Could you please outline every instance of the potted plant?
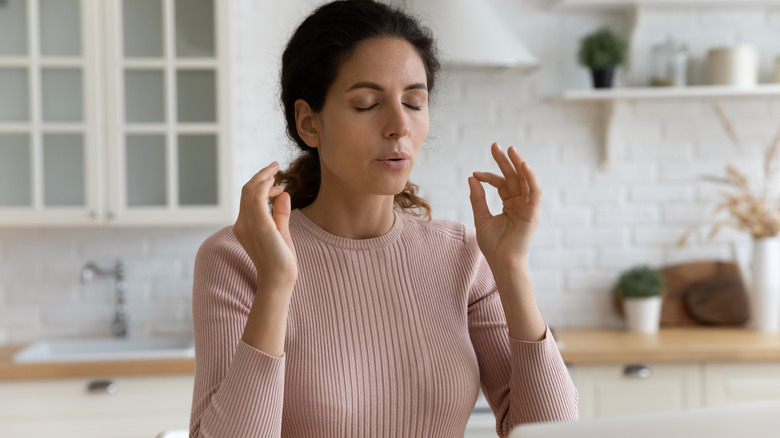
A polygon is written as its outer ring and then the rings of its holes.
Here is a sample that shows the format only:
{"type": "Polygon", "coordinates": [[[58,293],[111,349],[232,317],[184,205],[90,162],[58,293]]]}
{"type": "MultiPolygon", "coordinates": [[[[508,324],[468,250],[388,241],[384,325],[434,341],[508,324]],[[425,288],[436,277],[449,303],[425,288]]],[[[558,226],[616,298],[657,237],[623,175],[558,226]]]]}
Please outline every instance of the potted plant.
{"type": "Polygon", "coordinates": [[[611,88],[613,81],[615,68],[623,63],[626,57],[627,45],[626,41],[622,38],[606,28],[602,28],[583,37],[580,43],[580,47],[578,56],[580,64],[591,69],[595,88],[611,88]]]}
{"type": "Polygon", "coordinates": [[[660,324],[661,307],[662,303],[661,298],[665,286],[664,277],[660,272],[645,266],[637,266],[621,273],[617,286],[616,292],[622,300],[624,313],[629,331],[644,334],[652,334],[657,332],[660,324]]]}

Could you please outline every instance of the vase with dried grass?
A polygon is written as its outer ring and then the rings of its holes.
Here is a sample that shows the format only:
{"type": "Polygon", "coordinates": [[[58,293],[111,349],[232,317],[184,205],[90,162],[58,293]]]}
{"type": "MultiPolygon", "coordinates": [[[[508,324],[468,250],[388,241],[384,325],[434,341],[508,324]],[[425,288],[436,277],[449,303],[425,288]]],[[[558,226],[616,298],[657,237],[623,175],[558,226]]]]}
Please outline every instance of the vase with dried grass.
{"type": "MultiPolygon", "coordinates": [[[[712,224],[709,234],[710,239],[714,238],[723,227],[731,227],[748,233],[752,238],[752,252],[749,269],[743,269],[743,277],[749,294],[751,327],[757,331],[773,333],[780,332],[780,130],[764,153],[764,177],[760,188],[753,189],[748,178],[732,166],[726,166],[726,176],[705,176],[704,180],[727,187],[730,191],[722,191],[724,201],[716,206],[715,213],[725,211],[729,213],[729,218],[717,221],[712,224]]],[[[713,108],[727,135],[735,146],[742,150],[741,144],[732,125],[719,105],[714,104],[713,108]]],[[[685,232],[678,242],[678,246],[684,246],[696,227],[692,227],[685,232]]]]}

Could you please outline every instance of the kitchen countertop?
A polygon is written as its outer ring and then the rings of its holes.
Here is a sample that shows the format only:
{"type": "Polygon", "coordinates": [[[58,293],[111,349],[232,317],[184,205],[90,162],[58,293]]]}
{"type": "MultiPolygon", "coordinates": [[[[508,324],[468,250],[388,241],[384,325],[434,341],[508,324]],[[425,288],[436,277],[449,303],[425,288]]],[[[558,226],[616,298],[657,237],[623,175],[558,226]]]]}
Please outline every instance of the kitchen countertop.
{"type": "Polygon", "coordinates": [[[655,335],[646,335],[634,334],[618,329],[556,329],[553,334],[560,345],[560,350],[565,363],[572,365],[607,364],[637,362],[689,363],[694,362],[745,362],[780,361],[780,334],[765,334],[743,328],[701,327],[686,327],[682,328],[663,328],[655,335]]]}
{"type": "Polygon", "coordinates": [[[24,347],[24,345],[0,346],[0,381],[7,380],[65,378],[108,376],[132,376],[178,374],[194,374],[195,366],[195,358],[175,358],[157,359],[77,362],[43,363],[13,363],[12,358],[13,354],[24,347]]]}
{"type": "MultiPolygon", "coordinates": [[[[672,363],[679,362],[739,362],[780,361],[780,334],[764,334],[740,328],[684,327],[686,328],[662,328],[657,335],[640,335],[617,329],[580,329],[576,328],[556,329],[554,333],[565,362],[571,365],[587,365],[638,362],[672,363]]],[[[194,358],[46,363],[14,363],[11,358],[15,352],[22,349],[24,345],[0,347],[0,381],[7,380],[112,376],[183,374],[193,374],[195,369],[194,358]]]]}

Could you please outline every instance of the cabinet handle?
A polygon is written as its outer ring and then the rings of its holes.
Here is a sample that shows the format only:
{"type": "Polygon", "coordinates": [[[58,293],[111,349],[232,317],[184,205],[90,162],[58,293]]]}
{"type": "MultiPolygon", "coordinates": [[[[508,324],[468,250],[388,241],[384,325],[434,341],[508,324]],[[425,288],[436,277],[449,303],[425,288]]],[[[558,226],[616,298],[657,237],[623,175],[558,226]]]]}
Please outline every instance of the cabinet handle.
{"type": "Polygon", "coordinates": [[[108,212],[108,219],[111,220],[115,220],[117,216],[116,212],[112,210],[108,212]]]}
{"type": "Polygon", "coordinates": [[[117,385],[114,381],[110,380],[94,380],[87,383],[87,392],[90,394],[111,394],[115,393],[118,389],[117,385]]]}
{"type": "Polygon", "coordinates": [[[645,379],[650,377],[652,374],[652,370],[649,366],[641,364],[629,364],[624,367],[623,373],[625,377],[645,379]]]}
{"type": "Polygon", "coordinates": [[[98,219],[99,217],[99,216],[96,210],[91,210],[89,214],[91,219],[98,219]]]}

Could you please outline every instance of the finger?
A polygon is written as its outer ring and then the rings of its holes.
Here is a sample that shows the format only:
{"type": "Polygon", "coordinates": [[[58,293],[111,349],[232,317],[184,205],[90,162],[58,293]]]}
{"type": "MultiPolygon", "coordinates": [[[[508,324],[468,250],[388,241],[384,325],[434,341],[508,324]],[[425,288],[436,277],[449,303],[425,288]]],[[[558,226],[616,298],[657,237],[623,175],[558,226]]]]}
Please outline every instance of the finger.
{"type": "Polygon", "coordinates": [[[517,179],[517,172],[512,163],[504,152],[502,151],[497,143],[493,143],[491,150],[493,157],[507,181],[507,187],[511,193],[519,193],[521,189],[517,179]]]}
{"type": "Polygon", "coordinates": [[[474,218],[475,227],[477,227],[492,217],[487,204],[484,189],[479,181],[473,177],[469,177],[468,181],[470,189],[470,197],[474,218]]]}
{"type": "Polygon", "coordinates": [[[283,192],[275,198],[273,205],[273,220],[277,228],[289,245],[292,245],[292,241],[290,237],[289,228],[289,221],[291,213],[291,199],[289,193],[283,192]]]}
{"type": "Polygon", "coordinates": [[[268,199],[268,187],[263,187],[264,185],[271,186],[273,183],[273,177],[268,177],[263,180],[258,179],[261,171],[252,177],[242,188],[240,200],[240,206],[237,221],[240,224],[246,215],[255,216],[255,212],[259,206],[267,205],[268,199]]]}
{"type": "Polygon", "coordinates": [[[515,168],[518,176],[518,183],[520,187],[521,193],[523,197],[527,196],[529,192],[529,185],[526,177],[522,169],[524,161],[519,154],[514,146],[513,146],[508,149],[507,154],[515,168]]]}
{"type": "Polygon", "coordinates": [[[272,175],[267,177],[267,178],[263,180],[258,182],[256,186],[256,196],[260,196],[262,198],[266,201],[271,197],[270,192],[275,188],[274,183],[275,183],[273,175],[272,175]]]}
{"type": "Polygon", "coordinates": [[[541,201],[542,191],[535,174],[530,168],[526,161],[523,164],[522,170],[525,176],[529,186],[529,199],[532,205],[540,205],[541,201]]]}
{"type": "Polygon", "coordinates": [[[279,164],[276,160],[267,166],[263,168],[259,171],[251,178],[247,184],[255,185],[265,180],[270,176],[274,175],[278,172],[279,168],[279,164]]]}
{"type": "Polygon", "coordinates": [[[473,172],[473,176],[481,182],[487,183],[496,188],[500,188],[506,185],[506,180],[504,177],[491,172],[475,171],[477,172],[473,172]]]}
{"type": "Polygon", "coordinates": [[[474,172],[473,175],[476,178],[481,182],[484,182],[488,184],[497,189],[498,193],[502,200],[508,199],[511,195],[507,186],[505,178],[499,175],[489,172],[474,172]]]}
{"type": "Polygon", "coordinates": [[[274,180],[273,176],[269,176],[264,180],[258,182],[254,185],[248,187],[249,192],[247,193],[246,206],[249,212],[250,216],[256,216],[256,219],[263,221],[266,225],[270,225],[271,217],[271,213],[269,203],[269,199],[273,196],[269,195],[273,188],[274,180]],[[265,214],[259,212],[264,210],[265,214]]]}
{"type": "Polygon", "coordinates": [[[269,189],[268,196],[269,198],[273,198],[278,196],[284,191],[284,187],[280,186],[273,186],[269,189]]]}

